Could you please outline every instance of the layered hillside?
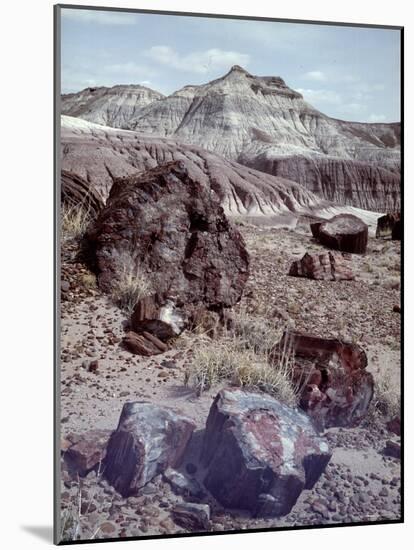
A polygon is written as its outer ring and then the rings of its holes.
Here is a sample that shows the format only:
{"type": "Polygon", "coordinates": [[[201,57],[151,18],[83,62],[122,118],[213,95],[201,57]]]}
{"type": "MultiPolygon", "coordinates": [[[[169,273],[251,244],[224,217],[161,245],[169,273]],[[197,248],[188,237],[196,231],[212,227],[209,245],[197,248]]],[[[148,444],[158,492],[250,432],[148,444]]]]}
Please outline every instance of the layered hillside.
{"type": "MultiPolygon", "coordinates": [[[[375,124],[348,122],[330,118],[309,105],[299,93],[288,87],[280,77],[264,77],[254,76],[238,66],[234,66],[225,76],[200,86],[186,86],[167,97],[157,98],[129,114],[123,113],[122,124],[94,120],[108,125],[132,129],[137,132],[175,139],[202,147],[232,160],[256,169],[296,181],[323,198],[337,202],[377,211],[398,210],[400,205],[400,124],[375,124]]],[[[86,117],[72,111],[71,115],[86,117]]]]}
{"type": "Polygon", "coordinates": [[[99,124],[120,128],[129,128],[130,120],[134,119],[142,108],[165,96],[162,94],[144,86],[138,85],[119,85],[110,88],[106,87],[90,87],[85,89],[78,93],[64,94],[61,102],[62,110],[62,114],[77,117],[99,124]]]}
{"type": "Polygon", "coordinates": [[[171,161],[184,160],[191,176],[210,188],[218,195],[225,211],[230,215],[247,214],[251,215],[276,214],[289,212],[310,213],[315,209],[331,206],[300,185],[286,179],[270,175],[241,165],[199,147],[178,142],[171,139],[164,139],[141,134],[136,132],[106,127],[71,117],[62,116],[61,135],[61,161],[63,169],[75,174],[87,181],[99,194],[105,200],[115,179],[137,173],[171,161]]]}

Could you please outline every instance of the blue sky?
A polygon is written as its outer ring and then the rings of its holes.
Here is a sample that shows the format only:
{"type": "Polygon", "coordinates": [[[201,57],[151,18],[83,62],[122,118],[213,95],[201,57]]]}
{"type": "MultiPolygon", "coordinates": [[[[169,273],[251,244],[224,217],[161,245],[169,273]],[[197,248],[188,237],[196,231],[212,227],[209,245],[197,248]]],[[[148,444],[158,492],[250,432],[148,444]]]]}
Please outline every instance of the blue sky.
{"type": "Polygon", "coordinates": [[[168,95],[186,84],[201,84],[223,75],[235,64],[239,64],[253,74],[281,76],[289,86],[301,92],[309,103],[327,115],[347,120],[378,122],[400,121],[400,31],[392,30],[257,21],[235,20],[73,9],[62,8],[62,93],[73,92],[91,86],[139,83],[168,95]]]}

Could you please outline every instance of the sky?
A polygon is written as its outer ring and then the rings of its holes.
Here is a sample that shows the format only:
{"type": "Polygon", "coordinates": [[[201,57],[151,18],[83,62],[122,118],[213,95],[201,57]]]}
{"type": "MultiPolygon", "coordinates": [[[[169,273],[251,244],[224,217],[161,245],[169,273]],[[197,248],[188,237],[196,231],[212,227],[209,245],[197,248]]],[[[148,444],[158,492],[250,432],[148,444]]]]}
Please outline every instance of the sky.
{"type": "Polygon", "coordinates": [[[112,86],[116,84],[142,84],[167,95],[188,84],[203,84],[224,74],[237,63],[254,75],[282,77],[288,86],[300,92],[309,103],[328,116],[346,120],[376,122],[396,122],[400,120],[400,34],[398,30],[243,20],[73,9],[63,8],[61,23],[61,88],[63,93],[79,91],[90,86],[112,86]]]}

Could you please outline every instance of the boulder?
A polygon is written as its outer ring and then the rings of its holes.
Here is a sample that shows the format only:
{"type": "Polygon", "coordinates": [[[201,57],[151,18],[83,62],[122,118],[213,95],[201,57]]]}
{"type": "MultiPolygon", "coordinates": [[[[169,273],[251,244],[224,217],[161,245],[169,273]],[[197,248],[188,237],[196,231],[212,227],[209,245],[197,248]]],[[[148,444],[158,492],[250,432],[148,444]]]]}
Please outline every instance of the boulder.
{"type": "Polygon", "coordinates": [[[114,283],[125,271],[125,265],[131,274],[140,272],[150,280],[155,292],[172,300],[180,308],[182,304],[201,303],[210,308],[230,307],[240,299],[248,276],[249,259],[242,236],[226,217],[215,194],[210,187],[190,175],[183,161],[175,161],[136,175],[116,180],[112,187],[106,206],[88,232],[86,239],[98,273],[98,285],[105,291],[110,291],[114,283]]]}
{"type": "Polygon", "coordinates": [[[392,213],[389,213],[379,217],[377,221],[376,236],[378,238],[384,237],[388,237],[392,236],[395,225],[400,223],[400,212],[396,212],[392,213]]]}
{"type": "Polygon", "coordinates": [[[120,418],[117,430],[113,432],[108,443],[104,474],[109,483],[124,497],[136,494],[143,487],[156,476],[166,470],[169,466],[176,467],[179,463],[189,440],[195,427],[194,422],[170,409],[161,407],[147,402],[129,402],[124,405],[120,418]]]}
{"type": "Polygon", "coordinates": [[[367,357],[364,351],[357,345],[340,341],[336,339],[328,339],[289,331],[284,334],[275,354],[276,361],[283,350],[294,355],[295,366],[293,373],[294,382],[300,389],[301,394],[300,405],[313,419],[316,424],[322,428],[337,426],[357,426],[365,415],[373,396],[374,386],[372,374],[366,371],[367,357]]]}
{"type": "Polygon", "coordinates": [[[144,331],[142,334],[138,334],[130,330],[123,339],[123,344],[125,348],[134,354],[144,356],[150,356],[164,353],[169,347],[160,340],[151,334],[144,331]]]}
{"type": "Polygon", "coordinates": [[[151,296],[145,297],[139,300],[135,306],[131,318],[131,327],[136,333],[148,332],[154,335],[160,340],[164,342],[179,335],[183,331],[186,326],[186,317],[182,310],[176,307],[173,300],[169,299],[164,299],[160,295],[156,294],[151,296]]]}
{"type": "Polygon", "coordinates": [[[321,243],[329,248],[351,253],[365,253],[368,240],[368,226],[359,218],[351,214],[340,214],[327,221],[310,225],[312,233],[321,243]]]}
{"type": "Polygon", "coordinates": [[[310,419],[302,412],[284,405],[268,395],[249,392],[238,389],[226,389],[219,392],[211,407],[207,421],[203,442],[201,459],[207,470],[204,484],[219,502],[226,507],[250,510],[254,515],[279,516],[289,513],[303,489],[311,489],[324,470],[331,457],[328,445],[323,437],[319,436],[313,427],[310,419]]]}
{"type": "Polygon", "coordinates": [[[64,460],[70,472],[78,474],[83,477],[87,475],[91,470],[97,467],[103,462],[106,455],[106,447],[111,434],[111,430],[99,430],[98,429],[88,431],[82,434],[69,434],[65,439],[65,445],[64,460]]]}
{"type": "Polygon", "coordinates": [[[294,261],[291,265],[289,272],[290,276],[304,277],[317,280],[339,281],[340,280],[354,280],[354,275],[349,260],[345,259],[342,253],[329,252],[320,254],[312,254],[306,253],[301,260],[294,261]]]}

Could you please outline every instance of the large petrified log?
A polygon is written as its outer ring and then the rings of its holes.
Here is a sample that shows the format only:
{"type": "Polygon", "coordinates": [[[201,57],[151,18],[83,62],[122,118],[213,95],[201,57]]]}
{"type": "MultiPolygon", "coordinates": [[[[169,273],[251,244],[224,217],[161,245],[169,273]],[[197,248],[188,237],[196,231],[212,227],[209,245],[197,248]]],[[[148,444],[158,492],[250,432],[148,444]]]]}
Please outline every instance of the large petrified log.
{"type": "Polygon", "coordinates": [[[205,485],[221,504],[227,507],[251,510],[255,515],[276,516],[287,514],[292,508],[303,489],[312,488],[325,468],[331,457],[328,445],[324,439],[316,433],[309,418],[303,413],[282,404],[268,395],[249,392],[237,389],[220,391],[211,407],[207,421],[202,451],[202,460],[208,471],[204,481],[205,485]]]}
{"type": "Polygon", "coordinates": [[[89,213],[91,218],[95,218],[104,207],[104,203],[101,197],[98,193],[93,185],[75,173],[62,169],[61,174],[61,204],[71,208],[76,208],[81,206],[89,213]]]}
{"type": "Polygon", "coordinates": [[[310,225],[313,236],[319,240],[321,244],[333,249],[339,250],[343,252],[358,253],[365,253],[368,240],[368,226],[358,217],[351,214],[340,214],[324,222],[317,222],[310,225]]]}
{"type": "Polygon", "coordinates": [[[395,212],[393,213],[388,213],[378,218],[377,222],[376,235],[377,238],[384,237],[392,237],[395,226],[400,224],[400,212],[395,212]]]}
{"type": "Polygon", "coordinates": [[[161,407],[147,402],[130,402],[124,404],[117,429],[112,434],[108,444],[106,454],[104,475],[116,490],[124,496],[135,494],[154,477],[165,470],[170,466],[174,467],[178,465],[195,426],[191,420],[170,409],[161,407]]]}
{"type": "Polygon", "coordinates": [[[300,405],[314,420],[316,424],[322,428],[334,426],[356,426],[366,414],[369,405],[373,396],[374,387],[372,374],[366,371],[367,357],[364,351],[357,345],[340,341],[336,339],[327,339],[291,331],[284,334],[275,354],[276,361],[281,353],[293,353],[295,362],[293,377],[295,382],[301,389],[301,396],[300,405]]]}
{"type": "Polygon", "coordinates": [[[339,281],[340,280],[354,280],[354,275],[349,260],[345,259],[342,253],[333,252],[318,254],[312,254],[306,253],[301,260],[294,261],[291,265],[289,272],[290,276],[304,277],[317,280],[339,281]]]}
{"type": "Polygon", "coordinates": [[[230,307],[240,299],[248,274],[249,258],[241,235],[227,219],[217,198],[211,188],[190,176],[184,161],[176,161],[134,176],[117,180],[112,187],[106,206],[87,234],[87,241],[95,258],[99,285],[105,291],[110,291],[114,283],[125,270],[125,264],[132,275],[139,272],[150,279],[155,292],[173,300],[175,304],[201,303],[210,308],[230,307]]]}

